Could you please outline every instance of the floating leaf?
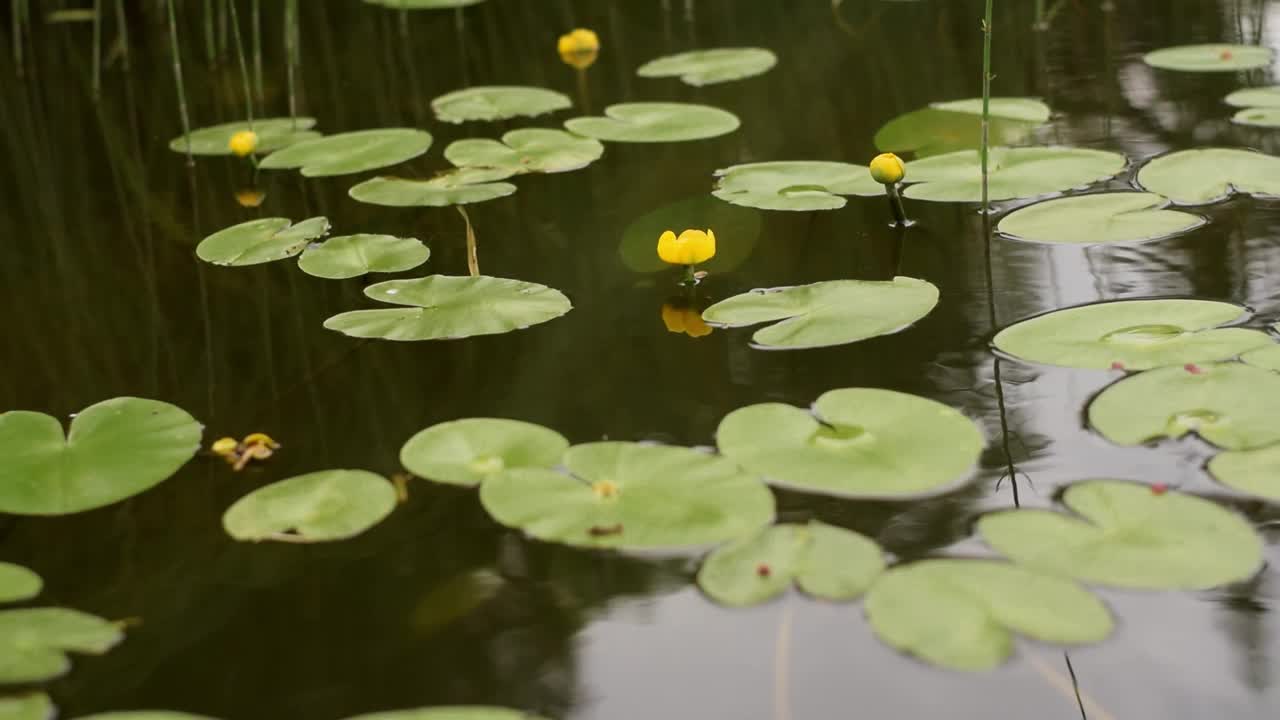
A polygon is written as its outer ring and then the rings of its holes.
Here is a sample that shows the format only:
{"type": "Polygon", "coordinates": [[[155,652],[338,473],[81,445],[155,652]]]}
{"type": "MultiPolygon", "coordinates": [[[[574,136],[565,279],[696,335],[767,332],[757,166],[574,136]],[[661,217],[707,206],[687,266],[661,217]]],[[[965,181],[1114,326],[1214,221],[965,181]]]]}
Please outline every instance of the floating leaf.
{"type": "Polygon", "coordinates": [[[65,439],[59,420],[37,412],[13,411],[0,414],[0,512],[23,515],[62,515],[99,508],[139,494],[170,477],[199,450],[202,426],[177,406],[153,400],[123,397],[96,403],[75,416],[65,439]]]}
{"type": "Polygon", "coordinates": [[[432,275],[424,278],[388,281],[367,287],[364,292],[370,298],[391,304],[409,306],[403,308],[362,310],[344,313],[327,319],[325,327],[353,337],[386,339],[401,341],[454,339],[481,335],[505,333],[548,321],[563,315],[573,309],[570,302],[561,292],[542,285],[487,276],[463,277],[432,275]]]}
{"type": "Polygon", "coordinates": [[[1265,67],[1271,63],[1273,52],[1268,48],[1250,45],[1216,44],[1198,44],[1164,48],[1147,53],[1143,59],[1150,66],[1162,69],[1189,72],[1214,72],[1247,70],[1265,67]]]}
{"type": "Polygon", "coordinates": [[[713,229],[717,236],[716,255],[698,267],[714,274],[728,272],[737,268],[751,255],[761,231],[762,221],[759,213],[724,203],[704,194],[679,201],[650,212],[634,220],[624,231],[619,252],[624,265],[633,272],[648,273],[670,271],[671,267],[662,261],[655,251],[658,238],[668,229],[677,232],[691,228],[713,229]]]}
{"type": "Polygon", "coordinates": [[[1167,208],[1170,203],[1162,196],[1149,193],[1123,192],[1104,192],[1048,200],[1018,209],[1001,220],[997,229],[1002,233],[1018,239],[1035,242],[1070,244],[1090,244],[1136,242],[1159,239],[1202,226],[1208,222],[1200,216],[1167,208]]]}
{"type": "Polygon", "coordinates": [[[429,258],[430,250],[418,240],[385,235],[361,234],[331,238],[322,244],[308,247],[299,260],[299,266],[304,272],[317,277],[332,279],[341,279],[357,277],[374,272],[398,272],[413,269],[423,264],[429,258]]]}
{"type": "Polygon", "coordinates": [[[325,217],[314,217],[294,225],[288,218],[267,218],[249,221],[222,230],[207,237],[197,246],[196,253],[200,259],[217,265],[234,266],[244,266],[265,263],[295,256],[302,252],[310,242],[327,234],[330,229],[330,222],[325,217]]]}
{"type": "Polygon", "coordinates": [[[440,207],[479,203],[511,195],[518,189],[512,184],[494,181],[507,179],[512,173],[504,169],[462,169],[442,174],[429,180],[414,180],[390,177],[377,177],[358,184],[349,190],[349,196],[357,201],[376,205],[396,207],[410,207],[423,206],[440,207]]]}
{"type": "Polygon", "coordinates": [[[927,315],[938,303],[938,289],[927,281],[897,276],[891,281],[835,280],[802,286],[749,291],[714,304],[703,313],[703,320],[714,325],[736,327],[766,323],[777,323],[755,332],[751,341],[762,347],[774,349],[802,349],[840,345],[900,331],[927,315]]]}
{"type": "Polygon", "coordinates": [[[1232,303],[1189,299],[1158,299],[1105,302],[1064,309],[1024,320],[1001,331],[992,341],[996,348],[1021,360],[1075,368],[1143,370],[1159,367],[1228,359],[1271,342],[1265,333],[1241,328],[1217,328],[1222,325],[1241,321],[1250,315],[1248,310],[1232,303]]]}
{"type": "Polygon", "coordinates": [[[1269,108],[1249,108],[1238,111],[1231,120],[1237,124],[1256,127],[1269,128],[1275,128],[1280,127],[1280,108],[1273,107],[1269,108]]]}
{"type": "MultiPolygon", "coordinates": [[[[920,158],[961,150],[976,149],[982,144],[982,98],[966,100],[932,103],[929,107],[902,114],[887,123],[876,133],[874,143],[883,152],[913,153],[920,158]]],[[[1014,145],[1025,139],[1034,129],[1048,120],[1051,112],[1046,104],[1031,98],[991,98],[991,118],[989,132],[991,145],[1014,145]]]]}
{"type": "Polygon", "coordinates": [[[540,539],[575,546],[641,549],[707,546],[748,535],[773,521],[774,499],[767,487],[726,458],[686,448],[621,442],[599,442],[572,447],[562,456],[566,472],[526,467],[488,477],[480,487],[481,502],[496,521],[540,539]]]}
{"type": "Polygon", "coordinates": [[[235,502],[223,516],[223,527],[235,540],[255,542],[269,540],[308,543],[347,539],[365,532],[389,515],[398,501],[393,485],[379,474],[358,470],[330,470],[305,474],[261,487],[235,502]]]}
{"type": "Polygon", "coordinates": [[[268,156],[259,164],[262,169],[288,169],[301,168],[302,175],[309,177],[324,177],[358,173],[394,165],[425,154],[432,143],[432,136],[425,131],[407,128],[386,128],[342,133],[295,144],[268,156]]]}
{"type": "MultiPolygon", "coordinates": [[[[1068,190],[1111,177],[1125,168],[1126,160],[1123,155],[1091,149],[1063,147],[1038,147],[1018,148],[996,147],[991,149],[989,158],[989,196],[992,201],[1026,198],[1068,190]]],[[[904,193],[909,198],[931,201],[956,202],[979,202],[982,197],[981,163],[978,151],[964,150],[913,161],[907,165],[905,181],[912,184],[904,193]]]]}
{"type": "Polygon", "coordinates": [[[1133,446],[1163,438],[1177,439],[1194,432],[1210,443],[1225,449],[1242,450],[1262,447],[1280,441],[1280,423],[1275,423],[1276,409],[1280,407],[1280,374],[1239,363],[1221,363],[1197,366],[1161,368],[1129,377],[1107,388],[1088,406],[1089,423],[1106,438],[1120,445],[1133,446]]]}
{"type": "Polygon", "coordinates": [[[518,117],[534,117],[572,107],[572,101],[564,94],[543,88],[515,86],[479,86],[452,92],[438,97],[432,101],[432,108],[439,120],[455,124],[467,121],[491,121],[506,120],[518,117]]]}
{"type": "Polygon", "coordinates": [[[1197,205],[1219,202],[1236,193],[1255,195],[1280,195],[1280,158],[1248,150],[1220,148],[1177,151],[1151,160],[1138,172],[1137,181],[1144,189],[1163,195],[1178,204],[1197,205]]]}
{"type": "MultiPolygon", "coordinates": [[[[1025,121],[1039,124],[1047,122],[1051,115],[1051,109],[1039,99],[1022,97],[1002,98],[996,97],[989,100],[990,116],[994,118],[1025,121]]],[[[981,97],[951,101],[935,102],[930,104],[931,108],[944,111],[965,113],[971,115],[982,116],[984,112],[984,103],[981,97]]]]}
{"type": "Polygon", "coordinates": [[[25,601],[37,596],[43,587],[43,582],[39,575],[25,567],[9,563],[0,562],[0,603],[9,603],[25,601]]]}
{"type": "Polygon", "coordinates": [[[958,411],[931,400],[893,391],[865,388],[847,388],[827,392],[818,398],[811,412],[782,403],[764,403],[741,408],[724,417],[717,431],[717,445],[723,454],[770,483],[804,491],[861,499],[900,499],[931,494],[953,487],[971,472],[985,443],[975,424],[958,411]]]}
{"type": "Polygon", "coordinates": [[[1269,87],[1243,89],[1232,93],[1225,98],[1225,102],[1233,106],[1245,108],[1280,108],[1280,86],[1271,86],[1269,87]]]}
{"type": "Polygon", "coordinates": [[[739,119],[733,114],[721,109],[704,105],[676,103],[637,102],[612,105],[605,109],[606,117],[591,116],[574,118],[565,122],[565,126],[570,132],[604,141],[615,142],[648,143],[690,141],[711,138],[731,133],[741,125],[739,119]]]}
{"type": "Polygon", "coordinates": [[[516,468],[538,468],[549,469],[555,466],[569,445],[568,441],[557,432],[536,424],[506,419],[472,418],[438,424],[416,433],[402,448],[400,458],[402,465],[417,476],[439,482],[473,487],[497,473],[516,468]]]}
{"type": "Polygon", "coordinates": [[[862,594],[886,567],[881,550],[875,542],[857,533],[811,520],[807,525],[780,525],[767,528],[754,536],[719,547],[708,556],[698,574],[698,583],[702,590],[722,605],[745,606],[758,604],[779,595],[795,582],[808,594],[824,599],[836,601],[852,599],[862,594]]]}
{"type": "Polygon", "coordinates": [[[874,196],[884,194],[884,188],[872,179],[866,167],[836,162],[812,161],[778,161],[739,165],[717,170],[715,174],[718,180],[714,195],[722,200],[737,205],[769,210],[804,211],[840,209],[847,203],[842,195],[874,196]]]}
{"type": "Polygon", "coordinates": [[[1241,360],[1251,365],[1269,370],[1280,371],[1280,345],[1272,345],[1247,352],[1241,356],[1241,360]]]}
{"type": "Polygon", "coordinates": [[[1108,608],[1094,595],[1070,580],[1043,575],[1008,563],[984,560],[929,559],[889,569],[871,588],[866,599],[866,613],[873,629],[884,643],[930,663],[955,670],[976,671],[992,669],[1003,663],[1012,653],[1014,632],[1048,643],[1071,645],[1097,643],[1109,636],[1114,624],[1108,608]]]}
{"type": "Polygon", "coordinates": [[[1218,482],[1237,490],[1251,495],[1275,501],[1280,501],[1280,444],[1252,450],[1224,452],[1214,457],[1208,464],[1208,470],[1218,482]]]}
{"type": "Polygon", "coordinates": [[[27,695],[8,697],[0,697],[0,720],[53,720],[56,714],[56,709],[49,697],[42,693],[32,693],[27,695]]]}
{"type": "Polygon", "coordinates": [[[637,72],[638,76],[650,78],[679,77],[684,83],[697,87],[727,82],[757,76],[765,73],[776,65],[777,59],[773,52],[761,48],[744,47],[740,48],[722,48],[690,51],[662,57],[642,65],[637,72]]]}
{"type": "Polygon", "coordinates": [[[976,527],[986,542],[1019,565],[1041,572],[1108,586],[1149,589],[1205,589],[1250,578],[1262,564],[1262,540],[1242,517],[1208,500],[1177,492],[1155,492],[1147,485],[1118,481],[1098,480],[1071,485],[1062,500],[1078,517],[1048,510],[1025,509],[997,512],[982,517],[976,527]]]}
{"type": "Polygon", "coordinates": [[[124,637],[117,625],[97,617],[73,610],[61,608],[36,608],[0,611],[0,684],[20,684],[42,682],[65,674],[71,667],[66,653],[101,655],[116,645],[124,637]]]}
{"type": "MultiPolygon", "coordinates": [[[[295,120],[290,118],[269,118],[256,120],[252,123],[252,131],[259,137],[255,153],[264,154],[287,147],[296,143],[321,137],[320,133],[309,130],[317,123],[314,118],[300,117],[295,120]]],[[[248,121],[237,121],[194,130],[190,134],[191,154],[206,156],[228,156],[233,154],[229,146],[232,136],[239,132],[251,130],[248,121]]],[[[185,154],[187,150],[187,135],[182,135],[168,143],[171,150],[185,154]]]]}
{"type": "Polygon", "coordinates": [[[346,720],[542,720],[537,716],[508,708],[481,706],[445,706],[440,707],[372,713],[360,715],[346,720]]]}
{"type": "Polygon", "coordinates": [[[172,711],[119,711],[103,713],[77,718],[77,720],[214,720],[204,716],[172,711]]]}
{"type": "Polygon", "coordinates": [[[582,169],[601,157],[605,147],[597,140],[580,137],[557,129],[527,128],[505,133],[501,142],[489,139],[468,139],[456,141],[447,147],[444,154],[449,161],[458,167],[499,168],[513,175],[524,173],[557,173],[582,169]]]}

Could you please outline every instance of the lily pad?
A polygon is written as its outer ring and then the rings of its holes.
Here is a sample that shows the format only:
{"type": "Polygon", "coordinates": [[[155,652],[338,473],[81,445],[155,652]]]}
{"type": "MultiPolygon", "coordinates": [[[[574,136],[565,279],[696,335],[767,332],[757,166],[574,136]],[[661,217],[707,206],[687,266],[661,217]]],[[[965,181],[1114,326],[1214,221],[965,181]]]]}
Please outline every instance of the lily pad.
{"type": "Polygon", "coordinates": [[[328,470],[301,475],[258,488],[232,505],[223,516],[224,529],[236,540],[255,542],[267,540],[308,543],[348,539],[366,531],[389,515],[398,501],[394,486],[382,476],[362,470],[328,470]]]}
{"type": "Polygon", "coordinates": [[[577,136],[560,130],[541,128],[526,128],[505,133],[501,142],[489,139],[468,139],[456,141],[447,147],[444,154],[449,161],[458,167],[499,168],[513,175],[524,173],[561,173],[583,168],[603,156],[604,146],[597,140],[577,136]]]}
{"type": "Polygon", "coordinates": [[[1018,239],[1034,242],[1064,244],[1093,244],[1139,242],[1160,239],[1202,226],[1208,221],[1197,215],[1168,209],[1169,201],[1160,195],[1134,192],[1103,192],[1048,200],[1018,209],[1001,220],[998,226],[999,232],[1018,239]]]}
{"type": "Polygon", "coordinates": [[[25,567],[9,563],[0,562],[0,603],[9,603],[25,601],[37,596],[43,587],[43,582],[39,575],[25,567]]]}
{"type": "Polygon", "coordinates": [[[716,437],[720,452],[746,469],[764,477],[768,483],[799,490],[857,499],[902,499],[929,495],[953,488],[969,476],[986,442],[976,425],[957,410],[928,399],[892,391],[866,388],[848,388],[829,391],[818,398],[811,411],[780,403],[757,404],[733,411],[720,422],[716,437]]]}
{"type": "Polygon", "coordinates": [[[1213,458],[1208,465],[1208,471],[1219,483],[1250,495],[1280,502],[1280,444],[1252,450],[1224,452],[1213,458]]]}
{"type": "Polygon", "coordinates": [[[1077,516],[1041,509],[1008,510],[987,515],[979,520],[977,529],[988,544],[1024,568],[1112,587],[1176,590],[1199,590],[1244,580],[1256,573],[1263,560],[1261,539],[1244,518],[1210,501],[1183,493],[1158,491],[1144,484],[1098,479],[1070,486],[1062,500],[1077,516]]]}
{"type": "Polygon", "coordinates": [[[741,121],[733,114],[721,109],[704,105],[676,103],[638,102],[613,105],[605,109],[605,117],[594,116],[573,118],[565,122],[565,128],[574,133],[608,142],[650,143],[690,141],[716,137],[730,133],[739,128],[741,121]]]}
{"type": "MultiPolygon", "coordinates": [[[[1123,170],[1127,161],[1123,155],[1091,149],[1064,147],[1035,147],[1019,148],[993,147],[989,156],[989,196],[992,201],[1034,197],[1084,186],[1113,176],[1123,170]]],[[[906,197],[920,200],[950,202],[979,202],[981,198],[981,163],[978,151],[964,150],[913,161],[907,165],[905,181],[913,184],[905,191],[906,197]]]]}
{"type": "Polygon", "coordinates": [[[353,174],[390,166],[424,155],[432,144],[432,136],[425,131],[408,128],[388,128],[342,133],[295,144],[268,156],[259,164],[262,169],[289,169],[300,168],[305,177],[323,177],[353,174]]]}
{"type": "Polygon", "coordinates": [[[299,260],[299,267],[305,272],[313,276],[330,279],[341,279],[357,277],[374,272],[398,272],[413,269],[426,262],[430,254],[429,249],[415,238],[402,238],[386,235],[360,234],[332,238],[321,244],[308,247],[299,260]]]}
{"type": "Polygon", "coordinates": [[[1151,160],[1138,172],[1137,181],[1144,189],[1163,195],[1175,203],[1189,205],[1209,204],[1224,200],[1236,193],[1255,195],[1280,196],[1280,158],[1248,150],[1224,148],[1210,148],[1178,151],[1151,160]]]}
{"type": "Polygon", "coordinates": [[[861,596],[884,569],[885,563],[881,549],[875,542],[857,533],[811,520],[807,525],[780,525],[767,528],[758,534],[718,548],[709,555],[698,573],[698,583],[702,590],[719,603],[731,606],[750,606],[766,601],[782,593],[794,582],[805,592],[815,597],[836,601],[848,600],[861,596]]]}
{"type": "Polygon", "coordinates": [[[53,720],[56,714],[56,709],[49,697],[43,693],[32,693],[26,695],[7,697],[0,697],[0,720],[53,720]]]}
{"type": "Polygon", "coordinates": [[[123,636],[117,624],[78,611],[62,608],[36,608],[0,611],[0,684],[20,684],[42,682],[65,674],[71,668],[67,653],[101,655],[119,643],[123,636]]]}
{"type": "Polygon", "coordinates": [[[245,266],[270,262],[295,256],[302,252],[310,242],[323,236],[330,231],[330,223],[326,217],[315,217],[295,224],[287,218],[267,218],[249,221],[222,230],[207,237],[197,246],[196,253],[200,259],[214,264],[228,266],[245,266]]]}
{"type": "Polygon", "coordinates": [[[573,309],[570,302],[560,291],[538,284],[487,276],[465,277],[435,275],[417,279],[388,281],[367,287],[364,292],[369,298],[408,308],[362,310],[345,313],[329,318],[324,327],[354,337],[407,341],[455,339],[479,335],[498,334],[526,328],[560,317],[573,309]]]}
{"type": "Polygon", "coordinates": [[[652,273],[670,271],[671,267],[662,261],[655,251],[658,238],[667,230],[694,228],[712,228],[717,236],[716,255],[698,267],[714,274],[729,272],[739,267],[752,253],[761,232],[762,222],[761,215],[754,211],[727,204],[709,196],[700,195],[672,203],[637,218],[624,230],[619,252],[623,263],[629,270],[639,273],[652,273]]]}
{"type": "Polygon", "coordinates": [[[473,487],[497,473],[516,468],[536,468],[549,469],[555,466],[569,445],[568,441],[557,432],[539,425],[509,419],[471,418],[438,424],[416,433],[402,448],[400,458],[402,465],[417,476],[442,483],[473,487]]]}
{"type": "Polygon", "coordinates": [[[637,71],[638,76],[650,78],[678,77],[686,84],[697,87],[727,82],[762,75],[774,67],[778,61],[776,55],[765,48],[741,47],[689,51],[662,57],[644,64],[637,71]]]}
{"type": "Polygon", "coordinates": [[[22,515],[62,515],[99,508],[142,493],[171,476],[199,450],[202,426],[177,406],[153,400],[123,397],[99,402],[76,415],[65,438],[60,421],[43,413],[12,411],[0,414],[0,512],[22,515]]]}
{"type": "Polygon", "coordinates": [[[896,277],[891,281],[835,280],[802,286],[754,290],[720,301],[703,312],[703,319],[710,324],[727,327],[739,327],[764,323],[776,323],[755,332],[751,340],[760,347],[774,349],[802,349],[840,345],[898,332],[929,314],[938,302],[938,288],[927,281],[905,277],[896,277]]]}
{"type": "Polygon", "coordinates": [[[455,124],[470,121],[491,121],[506,120],[518,117],[534,117],[572,107],[572,103],[568,96],[558,92],[538,87],[512,86],[479,86],[456,91],[435,98],[431,104],[438,120],[455,124]]]}
{"type": "Polygon", "coordinates": [[[542,720],[538,716],[507,708],[483,706],[444,706],[440,707],[381,712],[360,715],[346,720],[542,720]]]}
{"type": "Polygon", "coordinates": [[[1240,363],[1220,363],[1198,366],[1161,368],[1129,377],[1107,388],[1088,406],[1089,423],[1105,437],[1120,445],[1133,446],[1164,438],[1177,439],[1194,432],[1213,445],[1230,450],[1254,449],[1280,441],[1280,423],[1275,422],[1276,411],[1280,406],[1280,374],[1240,363]]]}
{"type": "Polygon", "coordinates": [[[1273,344],[1242,354],[1241,360],[1251,365],[1265,369],[1280,372],[1280,345],[1273,344]]]}
{"type": "Polygon", "coordinates": [[[511,177],[511,172],[505,169],[463,169],[445,173],[428,180],[415,180],[391,177],[377,177],[355,185],[349,191],[349,196],[357,201],[376,205],[396,207],[415,207],[420,206],[441,207],[479,203],[508,196],[516,192],[516,186],[503,182],[494,182],[511,177]]]}
{"type": "Polygon", "coordinates": [[[1267,87],[1242,89],[1234,92],[1225,98],[1225,102],[1230,105],[1243,108],[1280,108],[1280,85],[1267,87]]]}
{"type": "Polygon", "coordinates": [[[711,545],[749,535],[773,521],[774,499],[767,487],[726,458],[686,448],[621,442],[599,442],[572,447],[563,455],[564,472],[523,467],[492,476],[480,486],[481,501],[496,521],[542,540],[584,547],[645,549],[669,549],[711,545]]]}
{"type": "Polygon", "coordinates": [[[1247,108],[1239,111],[1233,116],[1232,121],[1237,124],[1265,128],[1275,128],[1280,127],[1280,108],[1272,107],[1268,108],[1247,108]]]}
{"type": "Polygon", "coordinates": [[[847,202],[843,196],[852,195],[867,196],[884,195],[884,188],[872,179],[866,167],[837,162],[811,161],[778,161],[738,165],[716,171],[717,185],[713,193],[717,198],[736,205],[768,210],[798,211],[831,210],[843,208],[847,202]]]}
{"type": "MultiPolygon", "coordinates": [[[[920,158],[961,150],[977,149],[981,145],[982,98],[934,103],[928,107],[906,113],[895,118],[882,126],[875,136],[875,146],[883,152],[913,153],[920,158]]],[[[1027,138],[1035,128],[1047,122],[1051,113],[1049,106],[1033,98],[991,98],[990,144],[997,146],[1017,144],[1027,138]]]]}
{"type": "Polygon", "coordinates": [[[891,568],[871,587],[866,599],[866,612],[872,628],[884,643],[929,663],[956,670],[978,671],[996,668],[1012,655],[1014,632],[1045,642],[1062,645],[1092,644],[1104,640],[1114,628],[1110,610],[1095,596],[1071,580],[1043,575],[1009,563],[984,560],[930,559],[891,568]]]}
{"type": "MultiPolygon", "coordinates": [[[[266,154],[300,142],[319,138],[322,134],[310,130],[316,123],[314,118],[300,117],[295,120],[290,118],[270,118],[255,120],[250,128],[248,121],[239,121],[193,130],[190,135],[191,154],[205,156],[228,156],[233,154],[229,146],[232,136],[239,132],[252,130],[258,137],[256,154],[266,154]]],[[[185,154],[187,150],[187,135],[182,135],[168,143],[171,150],[185,154]]]]}
{"type": "Polygon", "coordinates": [[[1240,328],[1221,328],[1217,326],[1241,321],[1249,316],[1248,310],[1234,303],[1189,299],[1157,299],[1105,302],[1064,309],[1024,320],[999,332],[992,341],[997,349],[1023,361],[1086,369],[1109,369],[1144,370],[1158,367],[1229,359],[1249,350],[1266,345],[1271,341],[1264,332],[1240,328]]]}
{"type": "Polygon", "coordinates": [[[1147,53],[1143,59],[1150,66],[1162,69],[1189,72],[1222,72],[1248,70],[1265,67],[1271,63],[1273,52],[1268,48],[1250,45],[1222,44],[1197,44],[1165,48],[1147,53]]]}
{"type": "Polygon", "coordinates": [[[153,711],[122,711],[101,713],[79,718],[76,720],[214,720],[210,717],[180,712],[151,710],[153,711]]]}

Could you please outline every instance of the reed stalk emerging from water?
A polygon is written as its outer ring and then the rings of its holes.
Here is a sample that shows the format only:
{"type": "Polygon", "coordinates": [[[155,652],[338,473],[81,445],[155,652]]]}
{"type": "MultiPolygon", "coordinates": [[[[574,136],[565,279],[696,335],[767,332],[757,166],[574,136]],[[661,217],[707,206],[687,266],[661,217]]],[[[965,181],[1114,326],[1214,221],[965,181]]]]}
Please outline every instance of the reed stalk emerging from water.
{"type": "Polygon", "coordinates": [[[93,10],[94,14],[93,20],[92,61],[92,94],[96,100],[101,94],[101,57],[102,53],[101,46],[102,24],[102,0],[94,0],[93,10]]]}
{"type": "Polygon", "coordinates": [[[981,129],[981,144],[980,149],[982,185],[982,212],[988,215],[990,211],[989,188],[990,121],[991,75],[991,54],[993,25],[993,0],[986,0],[985,15],[982,26],[984,35],[983,66],[983,95],[981,129]]]}
{"type": "Polygon", "coordinates": [[[174,6],[174,0],[167,0],[167,8],[171,49],[175,80],[178,96],[181,120],[183,128],[186,150],[189,166],[195,166],[190,142],[191,130],[181,64],[180,46],[178,40],[176,14],[174,6]]]}
{"type": "Polygon", "coordinates": [[[127,18],[124,6],[124,0],[116,0],[115,5],[115,14],[117,29],[117,41],[121,54],[122,67],[127,72],[130,68],[130,60],[127,18]]]}
{"type": "Polygon", "coordinates": [[[260,0],[252,0],[251,11],[252,15],[251,22],[251,29],[253,49],[253,62],[256,97],[260,109],[265,110],[261,40],[261,15],[260,0]]]}
{"type": "Polygon", "coordinates": [[[252,132],[254,119],[253,104],[253,99],[243,43],[241,36],[239,20],[235,0],[226,0],[226,5],[229,11],[231,28],[237,56],[239,69],[241,77],[248,127],[252,132]]]}
{"type": "Polygon", "coordinates": [[[289,111],[293,129],[297,130],[297,110],[295,80],[295,66],[297,58],[297,36],[298,10],[296,0],[286,0],[284,29],[285,39],[289,111]]]}

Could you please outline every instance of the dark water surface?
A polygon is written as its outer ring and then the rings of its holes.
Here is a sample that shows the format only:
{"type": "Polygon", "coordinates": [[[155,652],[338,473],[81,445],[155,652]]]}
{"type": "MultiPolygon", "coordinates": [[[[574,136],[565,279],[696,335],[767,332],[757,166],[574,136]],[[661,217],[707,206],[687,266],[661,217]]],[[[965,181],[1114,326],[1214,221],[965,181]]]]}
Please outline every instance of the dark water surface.
{"type": "MultiPolygon", "coordinates": [[[[924,277],[942,289],[940,307],[908,332],[834,349],[767,353],[748,347],[749,331],[718,331],[700,339],[666,331],[660,312],[676,277],[630,270],[619,252],[624,231],[636,218],[678,201],[707,197],[716,167],[771,159],[869,160],[875,129],[894,116],[931,102],[981,94],[980,3],[973,0],[880,1],[728,0],[661,0],[493,0],[460,12],[393,13],[353,1],[302,2],[301,108],[326,132],[401,125],[430,129],[433,151],[395,172],[423,176],[443,167],[447,142],[527,125],[558,126],[565,113],[528,122],[447,126],[432,119],[430,99],[468,84],[534,84],[560,89],[597,112],[611,102],[671,99],[706,102],[738,113],[743,129],[717,140],[652,146],[608,144],[605,158],[579,173],[521,178],[517,195],[472,207],[483,272],[558,287],[575,303],[568,316],[523,332],[451,342],[359,342],[321,328],[327,316],[365,306],[361,282],[312,279],[290,263],[224,269],[196,262],[193,247],[210,232],[256,217],[328,215],[337,233],[372,232],[422,237],[434,253],[423,272],[465,273],[463,226],[455,210],[373,208],[345,196],[361,176],[309,181],[290,171],[261,174],[262,208],[242,209],[234,196],[255,182],[245,162],[203,158],[192,171],[166,143],[181,132],[160,3],[129,3],[133,71],[108,67],[99,104],[91,100],[88,24],[36,26],[26,79],[15,80],[7,32],[0,68],[0,320],[0,407],[65,415],[117,394],[162,398],[193,412],[211,438],[266,430],[286,445],[271,463],[240,474],[205,456],[153,491],[106,509],[59,519],[0,518],[0,558],[30,566],[48,581],[42,601],[140,621],[120,647],[101,658],[75,658],[73,672],[49,687],[65,718],[107,709],[171,708],[233,719],[341,718],[357,712],[436,704],[504,704],[556,718],[1079,718],[1064,654],[1023,640],[1011,664],[983,675],[943,672],[899,656],[874,638],[858,605],[829,605],[795,595],[750,611],[719,609],[691,586],[693,561],[603,555],[531,542],[490,522],[473,492],[414,482],[410,502],[356,541],[309,547],[234,544],[219,527],[223,509],[254,487],[299,473],[342,466],[396,473],[400,444],[428,424],[477,415],[542,422],[580,443],[604,438],[709,445],[722,415],[767,399],[805,406],[833,387],[870,386],[916,393],[959,407],[984,426],[990,445],[972,485],[935,500],[891,505],[780,494],[782,519],[818,518],[869,534],[902,559],[943,551],[983,553],[969,531],[978,512],[1013,505],[1006,465],[1016,463],[1023,505],[1046,505],[1063,483],[1094,477],[1132,478],[1221,495],[1202,470],[1208,449],[1191,442],[1118,449],[1081,427],[1084,402],[1116,375],[997,362],[986,344],[995,327],[1029,315],[1094,300],[1183,294],[1245,302],[1271,323],[1280,315],[1280,203],[1241,198],[1206,210],[1213,223],[1186,236],[1148,244],[1080,249],[985,240],[972,205],[911,203],[918,224],[902,239],[887,227],[884,201],[853,198],[844,211],[761,214],[758,238],[720,233],[721,252],[740,247],[746,261],[704,284],[708,300],[760,287],[842,278],[924,277]],[[764,77],[703,89],[633,76],[638,64],[669,51],[727,45],[760,45],[777,51],[781,64],[764,77]],[[605,46],[583,89],[555,53],[556,36],[577,25],[597,29],[605,46]]],[[[1272,82],[1270,72],[1189,77],[1147,69],[1140,54],[1165,45],[1224,40],[1280,45],[1280,1],[1119,0],[1108,14],[1097,0],[1067,1],[1049,33],[1033,34],[1031,0],[997,0],[995,95],[1041,95],[1057,112],[1040,141],[1122,151],[1134,162],[1174,149],[1220,144],[1280,150],[1280,134],[1234,128],[1221,98],[1235,88],[1272,82]]],[[[1070,653],[1089,719],[1275,718],[1280,712],[1280,582],[1270,569],[1249,583],[1204,593],[1103,592],[1119,621],[1110,641],[1070,653]]],[[[236,120],[243,114],[234,62],[207,66],[194,2],[182,28],[193,125],[236,120]]],[[[278,3],[265,3],[269,114],[287,114],[278,3]]],[[[1280,510],[1258,502],[1232,501],[1269,533],[1268,560],[1280,562],[1280,510]]]]}

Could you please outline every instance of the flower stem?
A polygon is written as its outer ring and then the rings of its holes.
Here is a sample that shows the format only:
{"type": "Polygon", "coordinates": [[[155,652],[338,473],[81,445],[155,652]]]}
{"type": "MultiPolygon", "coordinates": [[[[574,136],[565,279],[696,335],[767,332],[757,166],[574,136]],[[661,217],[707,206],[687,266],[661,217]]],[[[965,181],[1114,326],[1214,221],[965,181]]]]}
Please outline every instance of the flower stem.
{"type": "Polygon", "coordinates": [[[906,226],[908,223],[903,202],[898,187],[897,183],[885,183],[886,194],[889,200],[890,207],[896,226],[906,226]]]}
{"type": "Polygon", "coordinates": [[[993,0],[986,0],[985,15],[983,23],[984,41],[983,64],[983,96],[981,130],[981,152],[982,198],[982,210],[985,215],[990,212],[989,186],[990,99],[991,95],[991,53],[993,25],[993,0]]]}

